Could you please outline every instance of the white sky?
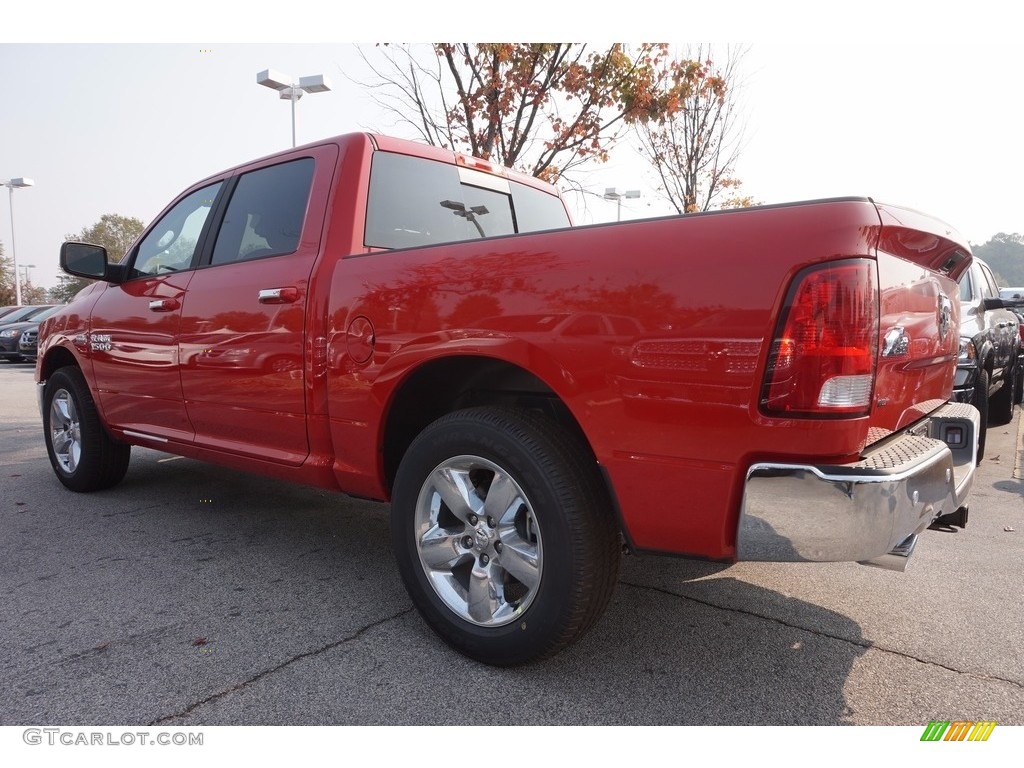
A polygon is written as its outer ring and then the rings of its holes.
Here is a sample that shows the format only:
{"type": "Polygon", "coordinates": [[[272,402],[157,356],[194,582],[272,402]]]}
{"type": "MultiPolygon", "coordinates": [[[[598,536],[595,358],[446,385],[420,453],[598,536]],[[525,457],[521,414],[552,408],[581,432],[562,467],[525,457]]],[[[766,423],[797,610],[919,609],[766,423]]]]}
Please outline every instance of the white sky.
{"type": "MultiPolygon", "coordinates": [[[[1024,80],[1024,49],[1017,35],[1022,26],[1016,10],[1001,15],[982,1],[953,16],[942,3],[905,3],[898,14],[886,3],[860,3],[838,16],[828,3],[729,4],[729,15],[683,12],[679,4],[644,3],[644,20],[611,20],[602,31],[576,29],[570,14],[518,1],[521,25],[487,32],[416,18],[423,4],[389,3],[387,20],[353,26],[341,5],[335,16],[319,10],[316,24],[257,24],[263,7],[301,17],[304,3],[246,5],[251,18],[237,22],[225,11],[211,13],[203,3],[176,2],[174,19],[141,18],[132,28],[111,30],[97,3],[15,12],[0,32],[0,181],[26,175],[37,185],[13,193],[19,264],[33,264],[32,281],[45,287],[56,283],[58,248],[63,239],[113,212],[149,221],[185,186],[219,170],[290,146],[290,105],[256,83],[256,72],[269,67],[295,76],[323,73],[332,81],[332,92],[306,96],[297,106],[299,144],[358,129],[388,130],[387,119],[364,90],[345,78],[366,73],[351,43],[331,40],[387,40],[473,36],[486,39],[601,39],[612,29],[626,40],[665,38],[665,30],[681,30],[678,39],[747,40],[742,97],[747,140],[736,170],[746,192],[765,204],[844,195],[866,195],[926,211],[950,223],[976,245],[999,232],[1024,232],[1024,152],[1021,147],[1020,85],[1024,80]],[[210,40],[189,41],[198,16],[210,40]],[[311,42],[286,44],[272,42],[285,36],[311,42]],[[540,35],[534,28],[542,15],[546,22],[540,35]]],[[[607,166],[591,171],[586,184],[598,194],[608,186],[642,189],[643,198],[623,203],[623,219],[670,212],[654,195],[653,182],[627,147],[607,166]]],[[[595,199],[576,214],[579,223],[614,220],[616,205],[595,199]]],[[[0,240],[10,256],[11,224],[7,199],[0,206],[0,240]]]]}

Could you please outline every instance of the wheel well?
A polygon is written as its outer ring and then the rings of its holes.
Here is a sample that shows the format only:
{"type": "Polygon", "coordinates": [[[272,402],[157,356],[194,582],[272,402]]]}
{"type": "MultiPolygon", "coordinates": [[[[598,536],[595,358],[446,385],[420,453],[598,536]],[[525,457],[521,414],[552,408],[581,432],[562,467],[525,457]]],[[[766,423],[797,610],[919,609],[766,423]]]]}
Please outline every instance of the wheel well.
{"type": "Polygon", "coordinates": [[[422,366],[406,379],[395,394],[387,414],[383,442],[383,466],[387,488],[392,487],[400,463],[408,447],[420,432],[435,420],[451,412],[465,408],[486,405],[501,405],[527,408],[541,412],[560,423],[589,446],[582,429],[565,404],[550,387],[530,372],[504,361],[472,356],[462,356],[433,361],[422,366]]]}
{"type": "Polygon", "coordinates": [[[80,367],[76,359],[73,354],[64,348],[58,347],[47,354],[42,363],[40,370],[40,380],[44,381],[50,377],[55,371],[63,367],[71,365],[80,367]]]}

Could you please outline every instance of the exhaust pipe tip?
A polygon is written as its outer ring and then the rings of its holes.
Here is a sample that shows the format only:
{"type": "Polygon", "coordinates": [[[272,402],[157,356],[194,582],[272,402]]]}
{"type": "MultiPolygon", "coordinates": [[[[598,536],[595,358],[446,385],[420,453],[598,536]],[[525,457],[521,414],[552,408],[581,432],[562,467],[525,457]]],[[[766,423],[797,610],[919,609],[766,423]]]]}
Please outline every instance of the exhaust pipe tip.
{"type": "Polygon", "coordinates": [[[862,565],[900,572],[904,572],[918,540],[918,534],[912,534],[898,544],[887,554],[865,561],[858,561],[862,565]]]}

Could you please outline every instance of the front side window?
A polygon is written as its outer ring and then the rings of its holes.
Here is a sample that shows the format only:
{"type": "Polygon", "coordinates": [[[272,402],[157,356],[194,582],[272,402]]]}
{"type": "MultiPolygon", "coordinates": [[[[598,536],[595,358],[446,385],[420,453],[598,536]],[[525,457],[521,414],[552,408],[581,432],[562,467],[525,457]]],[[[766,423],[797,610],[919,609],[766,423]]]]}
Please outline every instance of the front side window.
{"type": "Polygon", "coordinates": [[[310,193],[315,163],[311,157],[297,160],[252,171],[241,175],[231,197],[214,246],[211,264],[220,264],[293,253],[298,247],[310,193]]]}
{"type": "Polygon", "coordinates": [[[190,268],[204,228],[214,202],[223,182],[218,182],[192,193],[181,200],[153,227],[140,244],[132,272],[132,277],[151,276],[190,268]]]}

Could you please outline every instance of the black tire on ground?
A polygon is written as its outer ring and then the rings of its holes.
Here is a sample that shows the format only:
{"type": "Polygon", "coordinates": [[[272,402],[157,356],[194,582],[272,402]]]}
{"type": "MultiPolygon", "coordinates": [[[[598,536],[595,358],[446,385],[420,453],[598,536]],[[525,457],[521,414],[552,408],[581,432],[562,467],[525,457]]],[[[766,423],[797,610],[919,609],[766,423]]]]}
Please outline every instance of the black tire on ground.
{"type": "Polygon", "coordinates": [[[87,384],[80,370],[74,366],[66,366],[54,372],[46,382],[43,398],[43,423],[46,448],[52,466],[60,482],[73,491],[84,492],[96,491],[112,487],[122,480],[128,468],[130,457],[130,446],[113,440],[102,424],[87,384]]]}
{"type": "Polygon", "coordinates": [[[579,639],[603,613],[616,584],[621,554],[619,533],[604,484],[590,450],[558,423],[528,410],[500,407],[481,407],[454,412],[435,421],[416,438],[401,461],[394,487],[391,518],[393,548],[401,575],[415,606],[429,625],[452,647],[469,657],[491,665],[509,666],[548,657],[579,639]]]}
{"type": "Polygon", "coordinates": [[[1014,401],[1013,397],[1016,386],[1017,371],[1015,365],[1005,370],[1004,374],[1005,378],[1001,388],[989,401],[989,423],[997,426],[1007,424],[1012,421],[1014,401]]]}
{"type": "Polygon", "coordinates": [[[977,461],[980,463],[984,456],[988,419],[988,387],[989,379],[988,372],[982,369],[978,373],[975,385],[974,395],[971,402],[978,410],[980,414],[980,425],[978,439],[978,446],[977,461]]]}

